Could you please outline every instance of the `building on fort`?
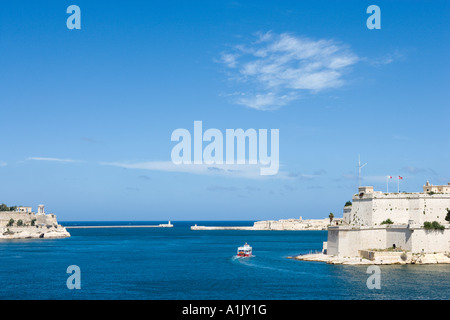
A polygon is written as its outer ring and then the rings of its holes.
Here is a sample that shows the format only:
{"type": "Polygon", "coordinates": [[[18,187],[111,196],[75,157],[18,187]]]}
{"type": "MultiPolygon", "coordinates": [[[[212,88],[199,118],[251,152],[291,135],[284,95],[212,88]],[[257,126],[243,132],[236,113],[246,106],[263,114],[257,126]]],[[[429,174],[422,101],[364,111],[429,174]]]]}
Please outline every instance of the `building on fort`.
{"type": "Polygon", "coordinates": [[[437,186],[431,185],[428,180],[425,185],[423,187],[423,192],[430,193],[428,192],[435,193],[450,193],[450,183],[446,184],[448,185],[437,186]]]}

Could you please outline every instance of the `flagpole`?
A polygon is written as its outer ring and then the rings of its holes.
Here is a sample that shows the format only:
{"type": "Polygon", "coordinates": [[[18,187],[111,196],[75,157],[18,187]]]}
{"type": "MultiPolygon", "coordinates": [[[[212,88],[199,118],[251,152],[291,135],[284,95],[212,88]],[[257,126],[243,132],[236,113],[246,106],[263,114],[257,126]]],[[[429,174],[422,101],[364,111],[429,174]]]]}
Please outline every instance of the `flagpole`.
{"type": "Polygon", "coordinates": [[[389,180],[392,179],[392,176],[386,176],[387,182],[386,187],[387,185],[387,193],[389,193],[389,189],[388,188],[389,184],[389,180]]]}
{"type": "Polygon", "coordinates": [[[398,176],[398,194],[399,192],[399,186],[400,176],[398,176]]]}

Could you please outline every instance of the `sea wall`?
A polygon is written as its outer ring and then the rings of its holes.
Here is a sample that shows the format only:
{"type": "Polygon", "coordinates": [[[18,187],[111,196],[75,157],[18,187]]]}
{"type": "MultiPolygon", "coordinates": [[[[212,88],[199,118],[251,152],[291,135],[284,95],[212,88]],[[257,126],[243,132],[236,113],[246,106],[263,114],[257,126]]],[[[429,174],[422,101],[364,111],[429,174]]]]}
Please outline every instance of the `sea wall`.
{"type": "Polygon", "coordinates": [[[389,248],[395,248],[400,249],[414,253],[423,253],[450,252],[450,229],[447,223],[447,227],[443,230],[426,230],[421,227],[412,227],[408,225],[398,225],[366,227],[330,227],[328,230],[328,239],[326,245],[326,254],[340,256],[358,256],[360,250],[383,250],[389,248]]]}
{"type": "Polygon", "coordinates": [[[445,252],[450,252],[450,231],[449,227],[444,230],[426,230],[421,228],[419,229],[414,229],[413,232],[411,247],[411,252],[415,253],[419,253],[426,252],[424,253],[445,252]]]}
{"type": "Polygon", "coordinates": [[[384,248],[386,244],[386,235],[385,228],[368,228],[360,227],[362,228],[342,227],[331,227],[328,229],[327,252],[328,255],[350,256],[354,256],[358,255],[358,250],[361,250],[375,248],[384,248]]]}

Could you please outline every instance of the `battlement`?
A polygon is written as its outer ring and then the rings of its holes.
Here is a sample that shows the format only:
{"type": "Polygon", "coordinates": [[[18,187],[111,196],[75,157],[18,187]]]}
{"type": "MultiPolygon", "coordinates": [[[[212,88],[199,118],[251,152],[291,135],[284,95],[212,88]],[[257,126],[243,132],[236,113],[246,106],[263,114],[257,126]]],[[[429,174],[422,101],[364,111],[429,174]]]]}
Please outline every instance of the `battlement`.
{"type": "MultiPolygon", "coordinates": [[[[440,223],[446,223],[445,218],[447,213],[447,209],[450,209],[450,192],[443,192],[447,189],[435,189],[444,191],[440,192],[431,192],[399,193],[384,193],[380,191],[373,191],[373,187],[360,187],[357,194],[353,195],[351,209],[345,208],[343,218],[346,223],[357,226],[374,226],[379,225],[383,222],[389,220],[397,224],[407,224],[410,219],[422,225],[424,221],[436,221],[440,223]]],[[[433,186],[437,188],[443,186],[433,186]]],[[[431,189],[429,184],[429,191],[431,189]]]]}

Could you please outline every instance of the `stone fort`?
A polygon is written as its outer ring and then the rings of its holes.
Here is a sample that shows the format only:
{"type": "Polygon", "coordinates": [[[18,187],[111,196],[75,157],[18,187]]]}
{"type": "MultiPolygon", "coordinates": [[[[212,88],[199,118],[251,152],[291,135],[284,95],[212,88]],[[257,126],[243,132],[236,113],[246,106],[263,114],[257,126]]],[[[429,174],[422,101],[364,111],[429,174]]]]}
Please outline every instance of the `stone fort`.
{"type": "Polygon", "coordinates": [[[361,250],[385,250],[391,248],[395,248],[414,253],[426,253],[449,252],[450,234],[450,225],[446,218],[450,208],[450,184],[438,186],[431,185],[427,180],[422,192],[406,193],[385,193],[378,191],[374,191],[373,187],[359,187],[358,193],[352,196],[352,204],[344,207],[343,225],[328,227],[328,240],[324,244],[324,251],[327,255],[346,256],[359,256],[361,250]],[[441,228],[424,227],[433,223],[441,228]]]}

